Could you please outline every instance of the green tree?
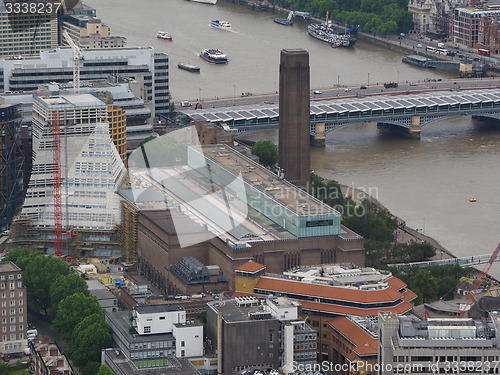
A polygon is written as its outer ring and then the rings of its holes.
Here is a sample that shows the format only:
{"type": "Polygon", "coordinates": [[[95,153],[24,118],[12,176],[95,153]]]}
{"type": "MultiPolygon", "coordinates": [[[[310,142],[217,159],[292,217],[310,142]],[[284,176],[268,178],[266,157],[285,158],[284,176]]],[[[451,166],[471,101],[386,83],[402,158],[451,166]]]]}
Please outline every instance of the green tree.
{"type": "Polygon", "coordinates": [[[83,278],[79,275],[75,273],[70,273],[72,274],[58,276],[53,282],[50,287],[50,305],[49,314],[53,320],[56,315],[59,304],[63,299],[72,294],[80,292],[87,296],[91,295],[90,294],[87,284],[83,278]]]}
{"type": "Polygon", "coordinates": [[[93,314],[104,316],[104,311],[100,306],[96,298],[92,296],[88,296],[81,292],[79,292],[66,297],[60,301],[53,326],[54,329],[62,338],[67,340],[71,338],[75,327],[87,317],[93,314]]]}
{"type": "Polygon", "coordinates": [[[103,364],[100,368],[99,366],[99,373],[98,371],[97,375],[115,375],[112,373],[114,372],[110,370],[108,366],[104,365],[103,364]]]}
{"type": "Polygon", "coordinates": [[[8,254],[4,259],[4,261],[11,261],[24,271],[26,268],[27,264],[31,261],[35,254],[31,252],[28,248],[24,247],[17,247],[8,254]]]}
{"type": "Polygon", "coordinates": [[[96,362],[100,360],[101,353],[102,349],[111,346],[111,337],[110,328],[104,320],[103,314],[93,314],[84,318],[81,322],[77,324],[72,334],[70,344],[68,350],[68,354],[77,366],[82,366],[89,362],[96,362]]]}
{"type": "MultiPolygon", "coordinates": [[[[70,267],[64,261],[59,258],[55,257],[38,254],[34,254],[26,265],[24,272],[24,280],[27,290],[27,297],[28,309],[33,312],[38,314],[42,309],[45,315],[50,307],[50,287],[54,279],[61,275],[68,275],[70,272],[70,267]]],[[[21,258],[22,260],[26,258],[21,258]]]]}
{"type": "Polygon", "coordinates": [[[272,143],[271,141],[267,140],[260,140],[255,143],[251,150],[251,153],[259,157],[259,162],[264,166],[268,168],[273,166],[277,163],[279,155],[277,146],[272,143]]]}
{"type": "Polygon", "coordinates": [[[99,369],[97,375],[114,375],[112,371],[105,365],[102,365],[99,369]]]}
{"type": "Polygon", "coordinates": [[[436,278],[426,269],[421,269],[418,273],[413,276],[411,280],[412,290],[418,290],[423,303],[426,303],[434,301],[437,299],[437,292],[438,288],[436,278]]]}
{"type": "Polygon", "coordinates": [[[101,366],[100,362],[90,361],[92,362],[88,362],[83,366],[82,371],[82,375],[95,375],[98,373],[101,366]]]}

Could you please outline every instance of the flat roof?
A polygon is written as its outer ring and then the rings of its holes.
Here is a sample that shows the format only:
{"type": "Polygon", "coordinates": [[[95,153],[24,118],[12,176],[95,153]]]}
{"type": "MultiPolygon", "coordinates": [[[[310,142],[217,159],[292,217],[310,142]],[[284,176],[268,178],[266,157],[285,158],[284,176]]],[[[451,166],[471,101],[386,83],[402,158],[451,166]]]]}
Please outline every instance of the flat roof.
{"type": "Polygon", "coordinates": [[[62,108],[98,106],[107,107],[107,105],[105,101],[94,94],[88,93],[83,94],[66,94],[54,97],[35,97],[35,99],[43,104],[47,107],[51,108],[53,107],[58,108],[62,108]]]}
{"type": "Polygon", "coordinates": [[[148,305],[136,306],[135,309],[139,314],[143,314],[158,313],[176,311],[184,311],[184,310],[178,303],[174,303],[172,304],[152,305],[148,305]]]}
{"type": "Polygon", "coordinates": [[[119,332],[120,335],[126,339],[129,343],[148,342],[154,342],[162,340],[170,340],[174,339],[173,334],[169,333],[150,334],[142,335],[136,334],[135,331],[131,331],[130,326],[130,311],[106,312],[106,317],[111,323],[119,332]]]}

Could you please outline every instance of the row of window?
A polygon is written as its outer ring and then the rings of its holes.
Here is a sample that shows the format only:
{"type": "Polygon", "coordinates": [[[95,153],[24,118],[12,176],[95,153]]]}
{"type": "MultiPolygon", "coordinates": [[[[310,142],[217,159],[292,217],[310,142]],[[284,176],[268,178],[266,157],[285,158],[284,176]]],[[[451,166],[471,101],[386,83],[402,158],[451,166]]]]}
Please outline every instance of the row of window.
{"type": "MultiPolygon", "coordinates": [[[[10,314],[8,315],[15,315],[16,313],[14,308],[12,309],[10,309],[10,314]]],[[[2,310],[2,315],[5,316],[7,315],[7,310],[2,310]]],[[[23,314],[23,308],[19,308],[19,314],[23,314]]]]}
{"type": "MultiPolygon", "coordinates": [[[[11,290],[15,289],[15,284],[14,282],[10,282],[9,285],[9,287],[11,290]]],[[[0,285],[0,289],[3,290],[7,289],[6,288],[6,284],[5,283],[1,283],[0,285]]],[[[22,288],[22,282],[20,281],[18,281],[18,288],[22,288]]]]}
{"type": "MultiPolygon", "coordinates": [[[[9,302],[9,306],[16,306],[15,300],[10,300],[9,302]]],[[[2,301],[2,307],[6,307],[7,306],[7,302],[6,301],[2,301]]],[[[18,304],[21,306],[22,304],[23,306],[23,301],[24,300],[20,299],[18,304]]]]}
{"type": "MultiPolygon", "coordinates": [[[[15,332],[17,330],[17,326],[13,325],[11,325],[10,328],[10,332],[15,332]]],[[[2,332],[5,333],[7,332],[7,326],[3,326],[2,328],[2,332]]],[[[23,325],[19,325],[19,330],[22,331],[23,329],[23,325]]],[[[19,335],[22,336],[22,334],[19,335]]]]}
{"type": "Polygon", "coordinates": [[[156,342],[138,343],[133,344],[135,343],[130,344],[130,350],[154,349],[159,348],[159,349],[173,347],[175,346],[175,341],[160,341],[156,342]]]}
{"type": "Polygon", "coordinates": [[[157,351],[137,352],[132,352],[131,355],[131,359],[143,359],[159,357],[176,355],[175,354],[175,350],[164,350],[166,351],[159,350],[161,351],[157,351]]]}

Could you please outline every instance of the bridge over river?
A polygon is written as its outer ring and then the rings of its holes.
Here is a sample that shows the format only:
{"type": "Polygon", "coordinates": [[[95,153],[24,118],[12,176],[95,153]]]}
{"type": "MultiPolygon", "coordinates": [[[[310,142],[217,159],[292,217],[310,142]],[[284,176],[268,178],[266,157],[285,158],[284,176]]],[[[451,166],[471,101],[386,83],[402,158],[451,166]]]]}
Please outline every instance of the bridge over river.
{"type": "MultiPolygon", "coordinates": [[[[480,118],[489,118],[500,120],[500,89],[496,88],[488,89],[478,89],[441,91],[422,93],[401,93],[372,95],[361,98],[340,98],[317,101],[313,100],[310,105],[310,134],[314,145],[319,146],[324,145],[324,140],[327,134],[345,127],[360,123],[375,122],[382,126],[398,129],[415,138],[419,138],[422,127],[429,125],[442,119],[460,116],[467,116],[471,115],[480,118]]],[[[218,125],[231,132],[238,135],[268,129],[277,129],[279,124],[279,104],[265,104],[234,107],[188,110],[183,112],[194,120],[206,121],[218,125]]]]}

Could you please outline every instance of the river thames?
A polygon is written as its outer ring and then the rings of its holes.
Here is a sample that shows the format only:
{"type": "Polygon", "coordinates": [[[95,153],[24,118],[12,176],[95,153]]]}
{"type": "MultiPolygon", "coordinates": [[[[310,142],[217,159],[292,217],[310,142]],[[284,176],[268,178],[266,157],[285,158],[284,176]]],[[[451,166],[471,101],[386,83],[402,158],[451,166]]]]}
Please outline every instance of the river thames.
{"type": "MultiPolygon", "coordinates": [[[[304,48],[310,53],[311,89],[332,88],[338,81],[342,85],[363,85],[391,81],[422,81],[427,78],[451,78],[450,73],[423,70],[401,63],[403,54],[376,46],[364,41],[358,41],[353,49],[333,49],[309,36],[304,23],[297,23],[292,27],[284,27],[271,21],[278,16],[268,12],[258,12],[220,0],[215,7],[182,0],[146,0],[139,2],[128,0],[91,0],[84,3],[97,8],[97,14],[111,29],[113,35],[126,36],[128,46],[147,45],[169,54],[170,64],[169,72],[171,93],[174,101],[240,96],[241,92],[268,93],[278,90],[279,57],[281,48],[304,48]],[[198,58],[203,48],[218,48],[228,55],[230,62],[224,66],[211,65],[198,58]],[[228,20],[233,26],[234,32],[226,32],[207,27],[211,19],[228,20]],[[176,66],[181,61],[201,66],[201,74],[195,74],[179,70],[176,66]],[[159,30],[168,32],[174,37],[172,42],[157,39],[156,34],[159,30]]],[[[399,138],[379,132],[375,124],[361,124],[336,131],[328,135],[325,148],[312,149],[311,168],[322,177],[333,179],[347,185],[368,189],[389,209],[409,225],[436,239],[443,246],[457,256],[489,254],[495,249],[500,239],[500,200],[497,195],[500,184],[500,131],[474,124],[469,116],[437,122],[424,127],[420,141],[399,138]],[[470,203],[469,198],[476,198],[477,202],[470,203]]],[[[269,131],[247,136],[253,139],[267,138],[277,142],[277,132],[269,131]]],[[[500,264],[495,264],[490,273],[500,279],[500,264]]]]}

